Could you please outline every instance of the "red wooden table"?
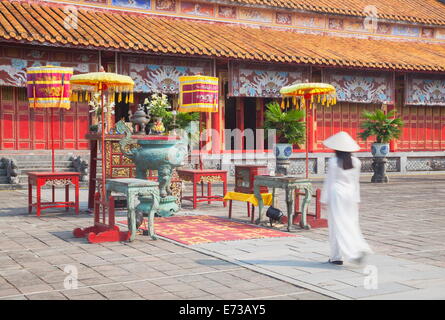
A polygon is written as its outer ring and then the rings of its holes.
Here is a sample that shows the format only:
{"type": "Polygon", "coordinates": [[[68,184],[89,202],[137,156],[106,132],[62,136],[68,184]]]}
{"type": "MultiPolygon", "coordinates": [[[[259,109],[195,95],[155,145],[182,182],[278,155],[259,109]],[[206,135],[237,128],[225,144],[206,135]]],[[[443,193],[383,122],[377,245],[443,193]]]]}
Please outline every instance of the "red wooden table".
{"type": "Polygon", "coordinates": [[[30,214],[32,211],[32,207],[36,207],[37,215],[39,217],[42,209],[60,207],[66,207],[66,211],[71,207],[75,208],[76,214],[79,214],[79,180],[80,172],[28,172],[28,202],[29,206],[28,209],[30,214]],[[48,185],[52,186],[52,202],[41,202],[41,186],[48,185]],[[55,202],[55,186],[65,186],[65,202],[55,202]],[[75,202],[69,201],[69,186],[72,184],[75,188],[75,202]],[[36,186],[37,195],[36,193],[37,202],[33,204],[32,199],[33,194],[32,189],[33,185],[36,186]]]}
{"type": "Polygon", "coordinates": [[[224,208],[226,205],[226,201],[223,199],[225,194],[227,193],[227,171],[219,170],[208,170],[204,169],[200,170],[196,169],[197,170],[177,170],[178,178],[185,182],[193,182],[193,196],[181,196],[181,200],[187,200],[193,202],[193,208],[196,209],[198,202],[203,202],[207,201],[209,204],[213,201],[223,201],[224,208]],[[212,195],[212,191],[211,184],[217,182],[223,182],[223,195],[212,195]],[[201,183],[202,187],[200,196],[197,195],[197,183],[201,183]],[[203,184],[207,182],[207,195],[204,195],[203,184]]]}

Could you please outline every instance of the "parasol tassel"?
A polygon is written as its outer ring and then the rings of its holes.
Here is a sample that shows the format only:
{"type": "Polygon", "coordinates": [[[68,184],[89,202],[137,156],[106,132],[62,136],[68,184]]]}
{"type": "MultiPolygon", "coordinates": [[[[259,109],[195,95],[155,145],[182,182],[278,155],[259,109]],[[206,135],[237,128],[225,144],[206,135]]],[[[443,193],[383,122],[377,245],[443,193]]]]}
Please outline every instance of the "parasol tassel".
{"type": "Polygon", "coordinates": [[[34,105],[34,109],[36,106],[36,94],[35,79],[33,82],[33,91],[34,105]]]}
{"type": "Polygon", "coordinates": [[[281,105],[281,109],[284,109],[285,107],[285,100],[286,99],[282,98],[281,105]]]}
{"type": "Polygon", "coordinates": [[[61,90],[59,104],[59,108],[60,108],[62,104],[62,100],[64,95],[64,80],[65,74],[62,74],[62,81],[61,90]]]}

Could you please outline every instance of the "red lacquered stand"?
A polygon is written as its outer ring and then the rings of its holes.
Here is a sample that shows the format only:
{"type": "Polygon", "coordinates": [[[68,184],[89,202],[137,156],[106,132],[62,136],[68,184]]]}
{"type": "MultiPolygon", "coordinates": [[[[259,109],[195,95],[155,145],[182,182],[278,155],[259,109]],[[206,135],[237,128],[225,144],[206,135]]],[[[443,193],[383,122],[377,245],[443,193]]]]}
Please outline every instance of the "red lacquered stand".
{"type": "Polygon", "coordinates": [[[76,172],[28,172],[28,210],[30,214],[32,211],[32,207],[36,207],[37,216],[40,216],[41,210],[49,208],[55,208],[66,207],[66,211],[71,207],[75,208],[75,213],[79,215],[79,179],[80,173],[76,172]],[[52,202],[41,202],[41,188],[45,185],[52,185],[52,202]],[[65,201],[55,201],[55,186],[65,186],[65,201]],[[69,185],[73,184],[75,188],[75,201],[69,201],[69,185]],[[36,203],[32,203],[33,186],[36,186],[36,203]]]}
{"type": "Polygon", "coordinates": [[[111,195],[106,201],[101,201],[100,197],[100,193],[96,192],[94,199],[94,226],[82,229],[80,228],[73,229],[73,235],[78,238],[86,237],[89,243],[96,243],[120,241],[127,241],[130,237],[130,232],[124,232],[120,231],[119,227],[115,225],[115,216],[114,199],[111,195]],[[108,222],[105,220],[108,215],[108,222]]]}
{"type": "MultiPolygon", "coordinates": [[[[321,204],[320,200],[321,194],[321,190],[317,189],[315,193],[312,197],[314,197],[316,202],[315,205],[315,215],[308,213],[307,216],[307,223],[313,228],[325,228],[329,225],[327,219],[321,218],[321,204]]],[[[299,205],[299,196],[304,194],[297,189],[295,192],[295,212],[293,222],[293,224],[299,224],[301,217],[301,212],[298,211],[299,205]]]]}
{"type": "Polygon", "coordinates": [[[213,201],[222,201],[225,208],[226,206],[226,201],[223,199],[225,194],[227,193],[227,171],[220,170],[204,169],[201,170],[198,169],[194,170],[177,170],[178,176],[182,181],[189,182],[193,183],[193,196],[181,196],[181,200],[187,200],[193,202],[193,209],[197,209],[197,202],[208,202],[209,204],[213,201]],[[223,195],[212,195],[212,190],[211,183],[222,182],[223,184],[223,195]],[[204,194],[203,187],[203,183],[207,183],[207,189],[208,193],[206,197],[204,194]],[[197,193],[197,185],[201,182],[201,194],[200,197],[197,193]]]}

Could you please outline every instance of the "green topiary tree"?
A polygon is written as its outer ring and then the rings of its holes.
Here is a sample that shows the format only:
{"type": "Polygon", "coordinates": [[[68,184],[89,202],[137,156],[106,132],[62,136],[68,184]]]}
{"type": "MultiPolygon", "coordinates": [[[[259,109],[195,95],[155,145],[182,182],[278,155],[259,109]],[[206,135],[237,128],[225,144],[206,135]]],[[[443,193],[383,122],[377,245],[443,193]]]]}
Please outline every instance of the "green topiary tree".
{"type": "Polygon", "coordinates": [[[301,144],[305,142],[305,123],[301,121],[305,117],[305,112],[302,110],[293,109],[288,111],[282,110],[278,102],[274,101],[266,104],[265,120],[264,129],[275,129],[277,133],[278,140],[280,143],[301,144]]]}
{"type": "Polygon", "coordinates": [[[376,143],[389,143],[393,139],[398,139],[401,133],[403,125],[403,121],[399,118],[395,118],[396,110],[392,110],[386,114],[380,109],[376,109],[374,112],[364,111],[363,115],[366,119],[361,125],[361,127],[364,130],[357,135],[364,140],[367,140],[371,136],[376,136],[376,143]]]}

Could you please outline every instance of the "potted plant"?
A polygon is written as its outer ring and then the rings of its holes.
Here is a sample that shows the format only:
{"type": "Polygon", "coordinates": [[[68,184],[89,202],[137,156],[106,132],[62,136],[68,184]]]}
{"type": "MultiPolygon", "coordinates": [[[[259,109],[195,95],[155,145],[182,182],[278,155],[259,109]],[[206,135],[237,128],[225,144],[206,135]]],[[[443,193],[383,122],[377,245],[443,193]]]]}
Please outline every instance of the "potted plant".
{"type": "Polygon", "coordinates": [[[399,118],[395,118],[396,112],[394,109],[386,114],[386,113],[379,109],[377,109],[373,112],[364,111],[363,114],[366,120],[362,123],[361,127],[363,131],[359,133],[359,137],[366,140],[371,136],[375,136],[376,141],[372,144],[371,151],[373,158],[372,166],[374,173],[371,179],[371,182],[376,183],[387,183],[389,180],[386,174],[386,167],[387,161],[386,157],[389,153],[389,143],[392,139],[396,139],[400,136],[403,125],[403,121],[399,118]]]}
{"type": "Polygon", "coordinates": [[[392,110],[387,113],[377,108],[374,112],[364,111],[363,116],[366,120],[360,125],[363,131],[359,133],[359,137],[366,141],[370,136],[375,136],[375,141],[372,145],[371,150],[373,157],[386,157],[389,153],[389,142],[394,139],[398,139],[401,133],[403,125],[403,121],[399,118],[396,118],[396,110],[392,110]]]}
{"type": "Polygon", "coordinates": [[[266,104],[265,120],[264,129],[276,129],[277,141],[274,152],[277,158],[286,160],[289,159],[292,154],[292,145],[304,143],[305,139],[305,123],[301,121],[304,117],[305,114],[303,110],[292,109],[287,111],[281,109],[280,105],[275,101],[266,104]]]}
{"type": "Polygon", "coordinates": [[[165,128],[163,123],[163,119],[168,116],[168,111],[166,110],[171,108],[167,95],[163,94],[156,93],[151,96],[151,99],[145,99],[144,103],[144,107],[146,107],[150,116],[153,121],[151,128],[151,133],[156,134],[161,134],[165,132],[165,128]]]}
{"type": "Polygon", "coordinates": [[[198,112],[192,112],[188,113],[182,112],[178,112],[176,113],[176,117],[174,120],[173,113],[174,112],[168,112],[165,116],[163,121],[167,131],[170,131],[176,129],[181,129],[186,130],[189,126],[191,122],[195,121],[199,121],[200,116],[198,112]]]}

